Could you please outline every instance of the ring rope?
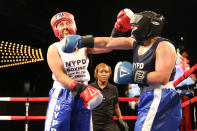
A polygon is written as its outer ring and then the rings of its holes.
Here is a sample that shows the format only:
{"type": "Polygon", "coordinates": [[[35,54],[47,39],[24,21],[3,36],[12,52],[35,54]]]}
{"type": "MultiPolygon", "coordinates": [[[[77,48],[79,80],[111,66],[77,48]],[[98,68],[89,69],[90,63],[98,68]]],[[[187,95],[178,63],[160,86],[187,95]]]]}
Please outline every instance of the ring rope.
{"type": "Polygon", "coordinates": [[[197,70],[197,64],[196,64],[193,66],[188,70],[181,76],[173,83],[174,87],[175,87],[181,82],[189,76],[196,70],[197,70]]]}
{"type": "MultiPolygon", "coordinates": [[[[0,102],[3,101],[12,102],[27,102],[25,103],[34,102],[47,102],[49,101],[49,97],[0,97],[0,102]]],[[[45,120],[46,118],[46,116],[29,116],[28,113],[25,115],[27,116],[0,116],[0,120],[26,120],[28,123],[28,120],[45,120]]],[[[174,87],[175,87],[185,79],[189,76],[196,70],[197,70],[197,64],[195,64],[191,69],[187,71],[173,83],[174,87]]],[[[117,99],[121,102],[128,101],[138,101],[139,99],[139,97],[120,97],[117,99]]],[[[193,103],[197,102],[197,96],[189,100],[184,102],[181,104],[182,108],[183,108],[193,103]]],[[[137,116],[122,116],[123,120],[137,120],[137,116]]],[[[114,120],[118,120],[118,119],[115,115],[113,118],[114,120]]],[[[27,107],[28,109],[29,108],[29,104],[28,103],[27,107]]],[[[197,131],[195,128],[193,131],[197,131]]],[[[28,112],[28,110],[26,109],[27,110],[26,112],[28,112]]]]}
{"type": "Polygon", "coordinates": [[[197,96],[196,96],[191,99],[182,103],[181,105],[182,107],[183,108],[193,103],[197,102],[197,96]]]}
{"type": "MultiPolygon", "coordinates": [[[[0,116],[0,120],[44,120],[46,116],[0,116]]],[[[181,104],[182,108],[183,108],[193,103],[197,102],[197,96],[189,100],[184,102],[181,104]]],[[[123,120],[137,120],[137,116],[123,116],[123,120]]],[[[124,100],[123,98],[122,96],[120,100],[127,101],[127,100],[130,101],[133,99],[127,98],[125,96],[124,100]]],[[[40,100],[43,98],[34,98],[36,99],[32,99],[32,101],[37,100],[41,101],[40,100]]],[[[114,115],[114,120],[118,120],[119,119],[115,116],[114,115]]],[[[43,97],[45,101],[46,99],[47,101],[46,97],[43,97]]]]}
{"type": "MultiPolygon", "coordinates": [[[[0,101],[15,102],[48,102],[49,101],[49,97],[0,97],[0,101]]],[[[121,102],[126,101],[138,101],[139,99],[139,97],[119,97],[119,101],[123,101],[121,102]]]]}
{"type": "MultiPolygon", "coordinates": [[[[0,116],[0,120],[45,120],[46,116],[0,116]]],[[[137,120],[137,116],[123,116],[121,117],[125,120],[137,120]]],[[[115,115],[114,118],[113,116],[114,120],[118,120],[118,119],[115,115]]]]}

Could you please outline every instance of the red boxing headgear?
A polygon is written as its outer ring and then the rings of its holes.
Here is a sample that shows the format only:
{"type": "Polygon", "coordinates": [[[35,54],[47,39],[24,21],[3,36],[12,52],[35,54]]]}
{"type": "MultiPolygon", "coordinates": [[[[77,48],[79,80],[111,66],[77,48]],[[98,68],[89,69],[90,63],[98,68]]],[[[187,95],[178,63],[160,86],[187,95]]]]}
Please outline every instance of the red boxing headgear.
{"type": "Polygon", "coordinates": [[[59,39],[63,39],[64,38],[60,37],[59,32],[59,31],[56,27],[57,22],[61,21],[62,20],[68,20],[72,23],[71,24],[69,27],[69,31],[70,31],[75,35],[77,30],[76,23],[75,25],[74,17],[71,13],[65,12],[61,12],[59,13],[58,13],[52,17],[51,21],[51,25],[54,31],[56,37],[60,38],[59,39]]]}

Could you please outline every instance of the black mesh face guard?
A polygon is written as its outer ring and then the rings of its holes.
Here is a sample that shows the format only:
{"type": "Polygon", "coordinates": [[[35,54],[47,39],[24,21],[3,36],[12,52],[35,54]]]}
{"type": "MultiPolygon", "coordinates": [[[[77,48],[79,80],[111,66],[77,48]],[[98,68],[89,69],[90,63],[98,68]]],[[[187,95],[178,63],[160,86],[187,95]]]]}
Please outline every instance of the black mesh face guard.
{"type": "Polygon", "coordinates": [[[153,37],[161,34],[163,27],[164,23],[163,20],[163,16],[158,15],[160,16],[158,18],[149,16],[150,15],[135,14],[135,19],[133,24],[135,24],[137,28],[134,31],[133,29],[132,35],[135,37],[136,41],[140,43],[141,42],[151,37],[153,37]]]}

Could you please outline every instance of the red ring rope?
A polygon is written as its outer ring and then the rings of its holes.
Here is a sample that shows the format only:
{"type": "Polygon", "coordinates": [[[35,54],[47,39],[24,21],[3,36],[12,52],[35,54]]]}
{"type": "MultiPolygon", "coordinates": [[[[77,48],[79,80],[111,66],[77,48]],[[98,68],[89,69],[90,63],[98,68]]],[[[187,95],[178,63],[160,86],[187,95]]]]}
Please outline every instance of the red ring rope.
{"type": "MultiPolygon", "coordinates": [[[[46,116],[0,116],[0,120],[45,120],[46,116]]],[[[137,116],[122,116],[124,120],[137,120],[137,116]]],[[[119,120],[118,119],[115,115],[114,118],[115,120],[119,120]]]]}
{"type": "MultiPolygon", "coordinates": [[[[49,101],[49,97],[0,97],[0,101],[4,101],[17,102],[29,102],[27,101],[32,102],[48,102],[49,101]]],[[[139,99],[139,97],[119,97],[119,101],[138,101],[139,99]]]]}
{"type": "Polygon", "coordinates": [[[173,83],[174,87],[175,87],[181,82],[189,76],[196,70],[197,70],[197,64],[195,64],[195,65],[191,67],[191,69],[187,71],[173,83]]]}
{"type": "MultiPolygon", "coordinates": [[[[0,116],[0,120],[44,120],[45,118],[45,116],[0,116]]],[[[181,104],[182,108],[183,108],[193,103],[197,102],[197,96],[189,100],[184,102],[181,104]]],[[[49,97],[41,97],[33,98],[32,96],[31,100],[32,102],[35,101],[39,101],[43,100],[47,101],[48,100],[47,98],[49,97]]],[[[134,100],[135,101],[139,99],[137,98],[133,98],[119,97],[119,100],[122,101],[130,101],[134,100]]],[[[123,116],[123,120],[137,120],[137,116],[123,116]]],[[[14,96],[12,99],[9,100],[19,101],[19,99],[16,99],[15,98],[14,96]]],[[[27,98],[25,99],[25,97],[21,98],[20,99],[21,100],[27,100],[27,98]]],[[[117,118],[118,117],[114,116],[114,119],[117,120],[117,118]]]]}

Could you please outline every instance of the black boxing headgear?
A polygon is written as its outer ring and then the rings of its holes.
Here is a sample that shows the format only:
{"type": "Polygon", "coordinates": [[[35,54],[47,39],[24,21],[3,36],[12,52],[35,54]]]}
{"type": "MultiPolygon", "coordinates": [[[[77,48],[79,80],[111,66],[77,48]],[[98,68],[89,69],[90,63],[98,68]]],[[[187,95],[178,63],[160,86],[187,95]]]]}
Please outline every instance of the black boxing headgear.
{"type": "Polygon", "coordinates": [[[151,11],[142,11],[144,12],[136,13],[135,16],[135,22],[132,24],[135,24],[137,28],[132,31],[132,35],[134,36],[137,43],[142,43],[143,41],[148,39],[148,38],[161,35],[164,24],[164,17],[161,15],[151,11]]]}

